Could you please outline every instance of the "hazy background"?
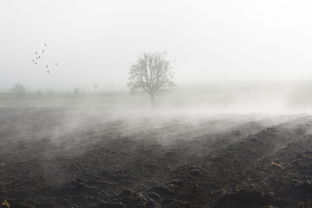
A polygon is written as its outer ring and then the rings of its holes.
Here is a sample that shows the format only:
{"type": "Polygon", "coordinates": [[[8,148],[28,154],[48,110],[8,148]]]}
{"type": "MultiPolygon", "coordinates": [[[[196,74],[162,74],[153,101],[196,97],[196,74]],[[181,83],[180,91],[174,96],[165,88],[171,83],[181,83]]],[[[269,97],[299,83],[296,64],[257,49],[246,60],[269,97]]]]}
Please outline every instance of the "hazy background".
{"type": "Polygon", "coordinates": [[[209,1],[157,0],[110,1],[90,0],[86,1],[78,0],[27,0],[0,0],[0,23],[1,27],[0,50],[0,90],[8,90],[15,82],[21,82],[30,90],[48,89],[61,90],[71,90],[75,87],[83,88],[92,90],[95,83],[99,83],[99,88],[103,90],[119,89],[126,90],[126,85],[130,63],[135,61],[137,56],[146,51],[167,51],[169,59],[173,61],[176,83],[181,88],[189,86],[202,86],[211,81],[226,84],[228,80],[293,81],[300,82],[304,80],[309,81],[312,75],[312,12],[312,5],[311,1],[285,0],[281,1],[273,0],[252,1],[248,0],[233,1],[229,0],[209,1]],[[48,74],[43,66],[36,66],[31,62],[35,51],[41,48],[44,43],[48,44],[46,60],[50,62],[58,61],[59,67],[48,74]]]}

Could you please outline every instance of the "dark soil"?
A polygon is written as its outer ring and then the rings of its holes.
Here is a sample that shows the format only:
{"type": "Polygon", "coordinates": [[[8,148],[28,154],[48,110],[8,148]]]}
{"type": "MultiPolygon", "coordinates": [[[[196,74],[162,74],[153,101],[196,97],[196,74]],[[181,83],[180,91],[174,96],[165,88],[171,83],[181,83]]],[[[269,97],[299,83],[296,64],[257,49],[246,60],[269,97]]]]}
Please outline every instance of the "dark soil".
{"type": "Polygon", "coordinates": [[[297,116],[277,124],[264,120],[245,118],[237,122],[237,118],[227,119],[202,120],[196,123],[186,122],[182,118],[178,118],[155,122],[151,119],[142,119],[134,125],[134,121],[117,120],[104,122],[94,121],[87,117],[76,126],[66,131],[60,130],[70,122],[63,117],[63,112],[59,110],[23,110],[23,115],[12,110],[1,111],[0,152],[0,201],[8,200],[12,208],[66,208],[90,207],[95,208],[194,208],[205,207],[209,208],[296,207],[312,207],[312,137],[309,132],[312,126],[312,119],[307,116],[297,116]],[[222,124],[227,127],[217,131],[222,124]]]}

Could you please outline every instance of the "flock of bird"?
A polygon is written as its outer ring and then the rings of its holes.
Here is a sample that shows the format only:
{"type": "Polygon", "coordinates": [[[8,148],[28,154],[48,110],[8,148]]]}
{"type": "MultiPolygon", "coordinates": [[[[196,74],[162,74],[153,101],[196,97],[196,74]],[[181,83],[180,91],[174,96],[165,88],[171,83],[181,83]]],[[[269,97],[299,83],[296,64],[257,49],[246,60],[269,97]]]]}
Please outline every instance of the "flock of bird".
{"type": "Polygon", "coordinates": [[[56,62],[53,64],[48,64],[48,63],[43,61],[43,57],[46,56],[47,50],[47,46],[48,46],[45,42],[43,45],[43,48],[40,50],[35,51],[35,56],[32,60],[32,62],[36,65],[43,65],[44,68],[45,66],[45,70],[47,70],[48,75],[51,71],[51,69],[58,66],[58,63],[56,62]]]}

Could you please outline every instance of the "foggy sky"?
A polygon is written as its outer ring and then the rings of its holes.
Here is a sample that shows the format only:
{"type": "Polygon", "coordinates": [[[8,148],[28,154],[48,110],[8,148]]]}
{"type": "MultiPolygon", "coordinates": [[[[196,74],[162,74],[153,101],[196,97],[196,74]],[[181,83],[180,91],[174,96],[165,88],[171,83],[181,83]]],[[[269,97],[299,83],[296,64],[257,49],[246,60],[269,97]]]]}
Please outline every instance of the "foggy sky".
{"type": "Polygon", "coordinates": [[[9,89],[15,82],[20,82],[30,89],[71,89],[75,87],[91,88],[97,82],[102,89],[117,88],[124,88],[127,80],[130,63],[135,61],[137,56],[146,51],[167,51],[168,57],[173,63],[176,81],[179,86],[184,85],[219,80],[293,80],[310,79],[312,75],[312,12],[312,5],[311,1],[269,0],[254,1],[248,0],[189,1],[175,0],[135,0],[131,1],[71,0],[0,0],[0,73],[0,89],[9,89]],[[47,75],[45,68],[36,66],[31,61],[35,51],[41,48],[44,43],[48,44],[47,62],[59,62],[59,67],[47,75]]]}

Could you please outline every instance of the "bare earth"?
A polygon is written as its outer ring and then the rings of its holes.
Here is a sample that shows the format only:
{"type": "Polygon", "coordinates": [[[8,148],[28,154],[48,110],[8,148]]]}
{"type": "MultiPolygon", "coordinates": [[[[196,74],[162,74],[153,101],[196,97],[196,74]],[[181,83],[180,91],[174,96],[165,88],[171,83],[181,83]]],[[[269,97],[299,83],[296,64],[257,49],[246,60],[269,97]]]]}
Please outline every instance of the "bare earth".
{"type": "Polygon", "coordinates": [[[155,116],[151,115],[133,116],[129,114],[116,115],[106,110],[95,109],[91,110],[71,109],[63,107],[2,107],[0,113],[0,200],[8,200],[12,208],[28,208],[32,207],[45,208],[86,208],[134,208],[147,207],[194,208],[205,207],[209,208],[294,207],[311,207],[312,187],[312,117],[305,115],[271,116],[238,115],[202,116],[191,117],[186,115],[164,116],[155,116]]]}

